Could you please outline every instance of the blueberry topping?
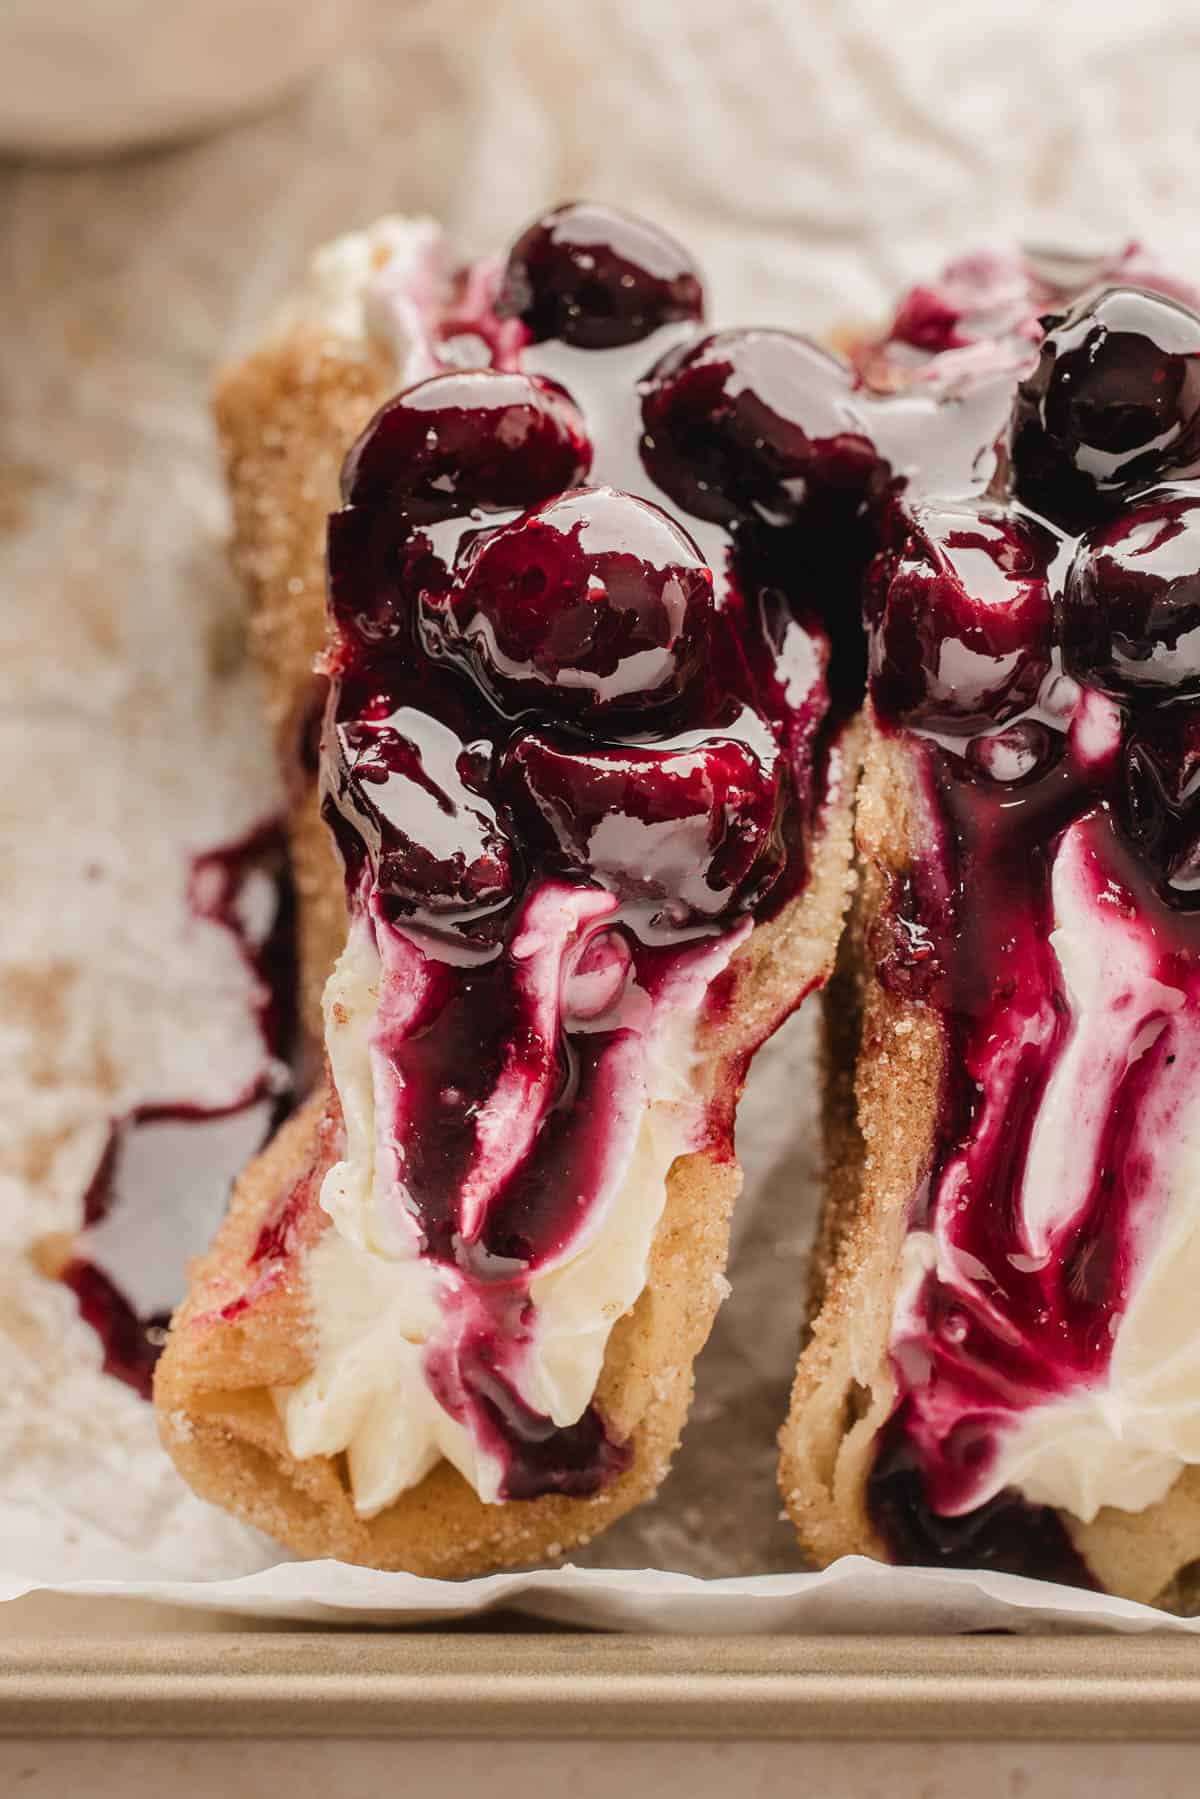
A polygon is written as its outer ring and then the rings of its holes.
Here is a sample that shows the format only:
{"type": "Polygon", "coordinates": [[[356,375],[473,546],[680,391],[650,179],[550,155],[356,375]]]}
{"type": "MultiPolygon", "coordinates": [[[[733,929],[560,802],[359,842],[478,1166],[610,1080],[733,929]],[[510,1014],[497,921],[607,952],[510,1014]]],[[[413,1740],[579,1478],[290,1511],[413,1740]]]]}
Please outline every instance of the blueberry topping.
{"type": "Polygon", "coordinates": [[[885,720],[959,735],[1003,722],[1030,706],[1050,666],[1051,607],[1048,571],[1057,544],[1052,534],[1031,518],[985,503],[977,505],[921,505],[898,517],[898,547],[881,552],[871,573],[868,609],[872,693],[878,713],[885,720]]]}
{"type": "Polygon", "coordinates": [[[327,543],[329,612],[338,626],[365,645],[383,645],[410,630],[418,597],[428,590],[443,590],[449,585],[450,572],[423,529],[409,531],[400,509],[350,506],[330,515],[327,543]]]}
{"type": "Polygon", "coordinates": [[[699,668],[707,644],[713,600],[712,575],[692,540],[656,506],[609,488],[572,490],[470,545],[445,623],[447,643],[464,651],[483,687],[505,714],[535,713],[587,721],[653,712],[679,699],[699,668]]]}
{"type": "Polygon", "coordinates": [[[343,510],[331,517],[329,543],[329,606],[338,625],[371,644],[395,638],[406,629],[418,594],[447,586],[448,571],[430,536],[432,526],[482,513],[526,508],[584,477],[592,456],[579,415],[565,394],[553,384],[521,374],[475,369],[434,376],[402,393],[379,410],[351,449],[342,471],[343,510]]]}
{"type": "Polygon", "coordinates": [[[981,733],[969,740],[966,752],[968,765],[989,781],[1011,785],[1026,781],[1040,773],[1057,754],[1061,744],[1044,724],[1032,719],[1021,719],[998,731],[981,733]]]}
{"type": "Polygon", "coordinates": [[[495,309],[500,317],[519,317],[535,342],[555,340],[586,350],[606,349],[638,342],[668,323],[702,318],[703,294],[699,273],[685,251],[669,235],[633,216],[595,204],[573,204],[557,208],[538,219],[519,238],[508,256],[495,309]]]}
{"type": "Polygon", "coordinates": [[[1168,701],[1200,694],[1200,485],[1176,485],[1148,491],[1110,523],[1094,529],[1079,545],[1066,584],[1062,616],[1063,659],[1069,673],[1116,696],[1145,701],[1168,701]]]}
{"type": "MultiPolygon", "coordinates": [[[[424,1256],[448,1266],[469,1299],[473,1325],[451,1355],[425,1363],[431,1392],[503,1466],[502,1497],[591,1492],[617,1476],[630,1458],[594,1405],[563,1428],[524,1405],[522,1370],[536,1311],[529,1278],[584,1233],[622,1155],[620,1127],[641,1080],[648,1033],[681,984],[694,993],[729,953],[720,940],[752,918],[774,917],[803,889],[839,726],[863,693],[854,622],[864,547],[852,531],[830,543],[816,514],[791,531],[808,487],[850,463],[836,516],[852,528],[875,457],[850,443],[832,401],[814,433],[798,415],[807,382],[853,392],[850,370],[791,339],[776,366],[770,332],[725,340],[741,350],[720,362],[719,453],[702,513],[738,530],[702,530],[639,458],[641,383],[668,353],[698,341],[703,294],[693,264],[667,237],[618,213],[579,205],[548,214],[525,233],[509,258],[494,311],[490,268],[451,284],[452,317],[430,321],[433,355],[463,361],[384,406],[351,453],[329,535],[330,695],[321,742],[323,809],[343,859],[350,907],[376,937],[391,1006],[380,1006],[379,1046],[402,1095],[395,1141],[424,1256]],[[465,354],[491,356],[506,372],[465,365],[465,354]]],[[[720,1154],[730,1142],[732,1083],[722,1081],[704,1126],[720,1154]]],[[[729,967],[721,991],[728,1005],[739,976],[729,967]]]]}
{"type": "Polygon", "coordinates": [[[679,926],[696,917],[714,917],[763,893],[780,868],[784,851],[776,826],[781,797],[781,762],[769,733],[761,732],[758,745],[735,738],[657,749],[636,744],[588,748],[531,732],[518,740],[509,752],[505,772],[507,797],[551,861],[568,873],[582,872],[598,879],[635,904],[649,902],[659,924],[679,926]]]}
{"type": "Polygon", "coordinates": [[[395,508],[408,522],[420,524],[462,516],[477,508],[504,509],[528,507],[584,478],[592,456],[579,415],[560,388],[525,374],[473,369],[436,375],[406,390],[379,410],[361,434],[345,461],[340,482],[344,505],[395,508]]]}
{"type": "Polygon", "coordinates": [[[452,704],[439,707],[440,717],[415,706],[400,705],[384,712],[381,701],[379,718],[365,713],[338,723],[334,731],[336,762],[326,777],[343,830],[348,823],[369,854],[375,880],[396,913],[433,925],[475,926],[509,902],[515,886],[516,856],[479,778],[483,770],[463,736],[446,718],[455,716],[452,704]]]}
{"type": "Polygon", "coordinates": [[[1200,719],[1191,712],[1164,710],[1135,725],[1125,750],[1122,822],[1142,858],[1149,864],[1165,896],[1175,904],[1200,905],[1200,719]]]}
{"type": "Polygon", "coordinates": [[[1084,298],[1062,316],[1050,320],[1035,371],[1021,383],[1013,418],[1012,459],[1019,494],[1027,505],[1074,529],[1134,487],[1186,469],[1200,457],[1200,317],[1172,299],[1135,287],[1112,287],[1084,298]]]}
{"type": "Polygon", "coordinates": [[[848,366],[811,342],[782,330],[748,330],[717,333],[690,350],[669,358],[646,384],[642,406],[642,458],[654,482],[692,515],[727,525],[758,515],[778,524],[796,516],[814,479],[825,489],[863,489],[880,462],[847,408],[856,380],[848,366]]]}

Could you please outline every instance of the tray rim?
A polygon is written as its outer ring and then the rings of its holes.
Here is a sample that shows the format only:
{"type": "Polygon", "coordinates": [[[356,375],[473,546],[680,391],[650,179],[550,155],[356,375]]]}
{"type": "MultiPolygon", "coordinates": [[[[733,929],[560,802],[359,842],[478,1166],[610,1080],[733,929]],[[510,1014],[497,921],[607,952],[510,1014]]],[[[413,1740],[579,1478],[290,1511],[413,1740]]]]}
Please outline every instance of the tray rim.
{"type": "Polygon", "coordinates": [[[0,1738],[269,1736],[571,1739],[672,1738],[871,1740],[1200,1740],[1200,1640],[1170,1636],[962,1637],[667,1636],[487,1631],[238,1631],[133,1636],[15,1637],[0,1645],[0,1738]]]}

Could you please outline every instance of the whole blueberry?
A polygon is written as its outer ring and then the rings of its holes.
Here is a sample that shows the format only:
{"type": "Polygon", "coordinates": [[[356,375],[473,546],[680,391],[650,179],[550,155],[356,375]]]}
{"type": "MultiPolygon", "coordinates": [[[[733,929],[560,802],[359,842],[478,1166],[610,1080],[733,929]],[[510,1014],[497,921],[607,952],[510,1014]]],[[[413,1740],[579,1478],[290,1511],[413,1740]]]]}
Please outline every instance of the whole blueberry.
{"type": "Polygon", "coordinates": [[[1035,370],[1021,384],[1013,417],[1012,457],[1017,493],[1032,508],[1073,528],[1102,513],[1129,490],[1184,470],[1200,457],[1200,317],[1174,299],[1139,288],[1120,285],[1084,296],[1064,315],[1050,319],[1035,370]]]}
{"type": "Polygon", "coordinates": [[[610,488],[573,490],[478,538],[468,551],[449,604],[433,622],[451,654],[458,654],[503,712],[514,716],[528,711],[581,723],[653,712],[678,699],[700,669],[707,647],[713,603],[713,576],[693,541],[656,506],[610,488]]]}
{"type": "Polygon", "coordinates": [[[473,369],[438,374],[405,390],[378,410],[349,452],[341,474],[342,503],[357,506],[393,504],[418,523],[460,516],[478,507],[496,509],[527,507],[579,481],[587,471],[591,453],[579,415],[563,391],[551,383],[520,373],[473,369]]]}
{"type": "Polygon", "coordinates": [[[883,721],[959,735],[1004,723],[1031,705],[1050,666],[1052,609],[1048,573],[1057,543],[1052,533],[1035,520],[986,502],[925,503],[895,512],[892,546],[880,553],[870,573],[867,600],[870,690],[877,714],[883,721]]]}
{"type": "Polygon", "coordinates": [[[754,516],[785,523],[801,509],[813,480],[827,488],[863,488],[880,462],[851,408],[856,379],[849,366],[819,346],[784,330],[761,329],[715,333],[693,348],[668,358],[643,385],[641,459],[656,485],[694,516],[729,525],[754,516]]]}
{"type": "Polygon", "coordinates": [[[535,342],[557,340],[582,349],[606,349],[637,342],[672,321],[700,319],[704,309],[700,276],[686,252],[668,234],[634,216],[596,204],[574,203],[551,210],[529,226],[511,249],[501,280],[496,309],[500,317],[520,317],[535,342]]]}
{"type": "Polygon", "coordinates": [[[1153,702],[1200,695],[1200,484],[1179,483],[1150,490],[1108,524],[1094,528],[1080,543],[1068,576],[1062,607],[1063,664],[1071,675],[1117,697],[1153,702]]]}
{"type": "Polygon", "coordinates": [[[341,694],[337,717],[331,722],[324,778],[324,810],[349,871],[360,870],[365,859],[381,892],[398,914],[434,925],[449,925],[475,933],[513,898],[519,857],[480,778],[478,746],[472,743],[472,724],[457,695],[437,675],[426,679],[418,693],[390,695],[369,679],[350,684],[341,694]]]}
{"type": "Polygon", "coordinates": [[[429,527],[479,511],[525,509],[583,479],[592,454],[577,410],[559,387],[523,374],[474,369],[436,375],[395,396],[376,413],[346,457],[341,478],[343,508],[330,519],[328,549],[330,609],[341,626],[363,640],[379,643],[404,631],[418,593],[444,585],[448,574],[429,537],[429,527]]]}
{"type": "Polygon", "coordinates": [[[520,734],[507,752],[502,777],[509,806],[524,819],[535,842],[567,873],[581,873],[617,891],[623,898],[665,908],[664,922],[717,916],[760,895],[778,874],[784,855],[778,828],[782,766],[776,746],[767,732],[757,745],[732,734],[685,745],[589,744],[540,732],[520,734]]]}

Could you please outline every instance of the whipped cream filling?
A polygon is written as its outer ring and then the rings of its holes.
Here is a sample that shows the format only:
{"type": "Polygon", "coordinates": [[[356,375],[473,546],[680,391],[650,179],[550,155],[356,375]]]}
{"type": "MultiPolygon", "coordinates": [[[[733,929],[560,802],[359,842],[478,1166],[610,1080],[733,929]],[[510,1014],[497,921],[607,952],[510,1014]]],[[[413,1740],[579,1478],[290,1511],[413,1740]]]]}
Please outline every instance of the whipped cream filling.
{"type": "MultiPolygon", "coordinates": [[[[1019,1194],[1022,1247],[1009,1258],[1020,1272],[1035,1272],[1071,1254],[1105,1152],[1102,1141],[1118,1086],[1144,1057],[1155,1061],[1121,1153],[1130,1203],[1123,1225],[1121,1301],[1106,1319],[1112,1345],[1097,1375],[1067,1378],[1060,1392],[1009,1393],[992,1419],[996,1448],[978,1482],[952,1510],[968,1512],[1007,1488],[1090,1522],[1105,1505],[1137,1512],[1163,1498],[1184,1466],[1200,1459],[1200,1189],[1200,1103],[1193,1077],[1200,1058],[1200,997],[1180,967],[1177,981],[1164,979],[1161,946],[1146,920],[1134,915],[1099,875],[1091,854],[1095,816],[1078,821],[1063,837],[1053,866],[1054,949],[1069,1007],[1068,1033],[1038,1108],[1019,1194]]],[[[926,1322],[921,1293],[931,1273],[948,1295],[955,1292],[1004,1333],[1003,1270],[982,1267],[953,1246],[953,1208],[939,1207],[933,1229],[910,1232],[904,1247],[892,1345],[906,1373],[919,1384],[926,1322]]],[[[922,1398],[933,1431],[948,1434],[959,1418],[959,1395],[947,1391],[941,1421],[937,1399],[922,1398]]]]}
{"type": "Polygon", "coordinates": [[[399,385],[407,385],[433,373],[437,365],[429,347],[428,326],[442,304],[451,269],[445,232],[431,219],[388,215],[359,231],[344,234],[321,247],[311,258],[303,280],[275,314],[271,336],[278,338],[298,330],[315,328],[339,340],[340,346],[363,347],[374,338],[392,351],[401,374],[399,385]]]}
{"type": "MultiPolygon", "coordinates": [[[[334,1223],[308,1257],[307,1276],[317,1343],[313,1371],[304,1382],[275,1394],[291,1452],[299,1458],[345,1452],[356,1509],[365,1517],[379,1512],[445,1457],[487,1503],[500,1499],[504,1462],[464,1417],[446,1409],[444,1382],[430,1383],[430,1366],[451,1361],[476,1324],[486,1282],[428,1254],[404,1185],[405,1145],[395,1129],[405,1101],[387,1046],[417,1013],[436,962],[435,947],[363,911],[352,922],[348,944],[328,984],[325,1004],[330,1065],[345,1117],[346,1153],[325,1177],[320,1201],[334,1223]]],[[[594,1397],[611,1330],[641,1295],[673,1160],[702,1143],[705,1129],[704,1063],[696,1054],[696,1023],[709,984],[727,963],[749,925],[699,945],[653,998],[634,986],[625,993],[618,1016],[606,1009],[601,1028],[620,1031],[606,1130],[605,1167],[578,1227],[561,1248],[529,1271],[528,1304],[508,1343],[505,1372],[525,1406],[561,1427],[577,1422],[594,1397]]],[[[577,1006],[573,1027],[597,998],[595,973],[572,970],[616,906],[610,893],[547,883],[530,897],[512,951],[557,1017],[577,1006]]],[[[465,1228],[473,1197],[527,1151],[538,1117],[501,1077],[477,1122],[478,1156],[457,1200],[465,1228]]]]}

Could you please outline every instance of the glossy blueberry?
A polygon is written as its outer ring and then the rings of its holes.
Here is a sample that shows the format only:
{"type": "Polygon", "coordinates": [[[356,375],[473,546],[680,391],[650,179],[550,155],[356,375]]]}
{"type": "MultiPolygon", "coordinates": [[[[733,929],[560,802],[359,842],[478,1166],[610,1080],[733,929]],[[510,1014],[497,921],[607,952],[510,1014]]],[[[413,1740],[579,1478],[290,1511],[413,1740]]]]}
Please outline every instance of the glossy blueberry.
{"type": "Polygon", "coordinates": [[[692,540],[657,507],[609,488],[575,489],[480,538],[467,551],[450,606],[440,615],[447,648],[463,657],[494,702],[509,716],[531,711],[582,722],[653,712],[677,700],[701,667],[708,639],[713,602],[712,575],[692,540]]]}
{"type": "Polygon", "coordinates": [[[1109,523],[1093,530],[1080,544],[1068,576],[1062,610],[1063,664],[1072,675],[1120,698],[1133,697],[1150,702],[1200,694],[1200,484],[1179,484],[1153,489],[1109,523]]]}
{"type": "Polygon", "coordinates": [[[1052,533],[1035,521],[988,504],[924,504],[894,516],[895,546],[880,553],[871,572],[867,602],[872,693],[878,715],[887,723],[960,734],[1001,723],[1030,706],[1050,665],[1051,604],[1047,573],[1057,543],[1052,533]]]}
{"type": "Polygon", "coordinates": [[[1177,301],[1136,287],[1111,287],[1081,299],[1064,316],[1050,320],[1035,371],[1021,384],[1013,417],[1012,458],[1018,494],[1034,509],[1073,528],[1088,521],[1128,490],[1187,468],[1200,457],[1200,318],[1177,301]]]}
{"type": "Polygon", "coordinates": [[[782,855],[777,829],[781,774],[780,761],[770,734],[760,728],[753,736],[712,738],[684,747],[651,748],[641,744],[593,746],[532,732],[518,738],[508,753],[503,774],[507,799],[547,854],[566,872],[583,873],[617,890],[624,899],[667,904],[667,922],[684,923],[691,915],[714,916],[763,892],[778,871],[782,855]]]}
{"type": "Polygon", "coordinates": [[[1043,724],[1033,719],[1021,719],[998,731],[981,733],[968,741],[965,754],[968,767],[987,781],[1005,785],[1015,785],[1043,772],[1049,761],[1059,753],[1062,741],[1043,724]]]}
{"type": "Polygon", "coordinates": [[[848,365],[807,340],[779,329],[720,332],[661,364],[642,392],[642,459],[655,484],[693,515],[727,525],[755,516],[783,523],[797,514],[814,480],[829,489],[863,488],[879,463],[866,437],[856,430],[851,400],[856,380],[848,365]]]}
{"type": "Polygon", "coordinates": [[[347,456],[342,472],[343,510],[330,518],[328,550],[330,609],[340,625],[369,642],[382,642],[404,630],[417,594],[446,586],[447,570],[428,533],[431,526],[483,510],[526,508],[576,482],[587,472],[591,452],[579,416],[561,389],[522,374],[476,369],[435,376],[401,393],[378,411],[347,456]]]}
{"type": "Polygon", "coordinates": [[[525,508],[583,479],[592,455],[578,413],[560,388],[530,376],[480,368],[436,375],[404,391],[377,411],[347,456],[340,479],[343,504],[357,506],[397,505],[412,522],[425,523],[463,515],[479,507],[492,509],[525,508]]]}
{"type": "Polygon", "coordinates": [[[506,263],[495,308],[500,317],[520,317],[535,342],[558,340],[582,349],[606,349],[639,341],[667,323],[702,317],[703,293],[699,274],[686,252],[668,234],[632,215],[593,203],[563,205],[537,219],[514,244],[506,263]]]}
{"type": "Polygon", "coordinates": [[[357,709],[347,705],[333,732],[334,763],[326,771],[326,810],[339,841],[359,856],[366,850],[377,885],[402,914],[437,923],[470,925],[502,908],[514,893],[517,857],[479,778],[480,757],[467,741],[469,727],[451,698],[432,711],[409,704],[392,704],[380,696],[357,709]]]}

